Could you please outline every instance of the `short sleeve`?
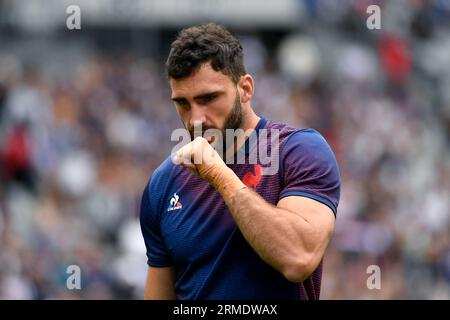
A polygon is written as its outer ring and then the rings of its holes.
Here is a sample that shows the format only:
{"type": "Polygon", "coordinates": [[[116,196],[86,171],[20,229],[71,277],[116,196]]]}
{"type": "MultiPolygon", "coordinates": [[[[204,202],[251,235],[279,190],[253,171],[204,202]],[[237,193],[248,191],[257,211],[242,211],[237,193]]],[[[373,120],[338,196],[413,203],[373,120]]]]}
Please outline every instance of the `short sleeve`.
{"type": "Polygon", "coordinates": [[[141,229],[146,247],[147,261],[147,265],[154,267],[167,267],[173,265],[173,264],[161,234],[160,225],[157,211],[153,209],[151,201],[151,188],[149,183],[143,192],[140,209],[140,219],[141,229]]]}
{"type": "Polygon", "coordinates": [[[320,133],[312,129],[302,129],[292,134],[282,147],[280,152],[281,162],[281,173],[283,184],[280,199],[289,196],[302,196],[310,198],[329,206],[336,216],[340,195],[340,176],[337,162],[333,152],[326,141],[320,133]]]}

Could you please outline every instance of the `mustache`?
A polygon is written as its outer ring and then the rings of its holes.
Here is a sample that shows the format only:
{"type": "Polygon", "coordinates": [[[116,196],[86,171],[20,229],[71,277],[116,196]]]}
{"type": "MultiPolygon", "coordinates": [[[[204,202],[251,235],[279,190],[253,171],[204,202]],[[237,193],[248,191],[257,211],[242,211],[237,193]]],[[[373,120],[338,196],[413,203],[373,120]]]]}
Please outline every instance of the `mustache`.
{"type": "Polygon", "coordinates": [[[190,135],[192,140],[196,137],[194,134],[197,134],[197,136],[204,136],[204,135],[206,131],[211,129],[215,130],[219,130],[222,131],[218,128],[213,126],[204,125],[200,125],[202,126],[192,126],[187,129],[190,135]]]}

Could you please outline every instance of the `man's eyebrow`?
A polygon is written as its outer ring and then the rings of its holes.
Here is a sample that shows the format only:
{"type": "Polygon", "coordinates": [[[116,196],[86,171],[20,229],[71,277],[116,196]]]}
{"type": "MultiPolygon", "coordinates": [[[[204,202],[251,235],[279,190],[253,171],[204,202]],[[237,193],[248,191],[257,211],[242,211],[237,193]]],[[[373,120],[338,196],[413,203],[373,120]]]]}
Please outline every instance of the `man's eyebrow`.
{"type": "Polygon", "coordinates": [[[174,97],[170,99],[173,101],[176,102],[186,101],[186,99],[182,97],[174,97]]]}
{"type": "MultiPolygon", "coordinates": [[[[213,91],[211,92],[203,93],[194,97],[194,100],[205,98],[207,98],[211,96],[218,95],[222,94],[224,92],[222,91],[213,91]]],[[[174,97],[170,99],[175,102],[186,101],[187,99],[183,97],[174,97]]]]}
{"type": "Polygon", "coordinates": [[[222,91],[212,91],[214,92],[209,92],[198,95],[194,97],[195,100],[199,99],[206,98],[213,96],[215,96],[219,95],[223,93],[222,91]]]}

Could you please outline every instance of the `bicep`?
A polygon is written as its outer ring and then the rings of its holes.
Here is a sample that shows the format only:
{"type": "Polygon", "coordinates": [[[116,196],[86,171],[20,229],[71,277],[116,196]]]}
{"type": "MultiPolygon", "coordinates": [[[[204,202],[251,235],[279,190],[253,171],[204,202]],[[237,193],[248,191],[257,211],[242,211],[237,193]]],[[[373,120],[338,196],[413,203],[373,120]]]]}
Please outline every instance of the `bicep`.
{"type": "Polygon", "coordinates": [[[175,269],[172,267],[149,267],[147,273],[147,277],[146,284],[144,292],[144,300],[176,300],[175,289],[175,269]]]}
{"type": "Polygon", "coordinates": [[[308,233],[306,237],[304,237],[307,242],[305,247],[313,256],[314,264],[318,264],[322,258],[328,244],[333,234],[335,221],[334,213],[328,206],[318,201],[306,197],[298,196],[288,196],[283,198],[278,202],[277,207],[288,211],[296,218],[299,218],[305,221],[308,225],[308,233]]]}

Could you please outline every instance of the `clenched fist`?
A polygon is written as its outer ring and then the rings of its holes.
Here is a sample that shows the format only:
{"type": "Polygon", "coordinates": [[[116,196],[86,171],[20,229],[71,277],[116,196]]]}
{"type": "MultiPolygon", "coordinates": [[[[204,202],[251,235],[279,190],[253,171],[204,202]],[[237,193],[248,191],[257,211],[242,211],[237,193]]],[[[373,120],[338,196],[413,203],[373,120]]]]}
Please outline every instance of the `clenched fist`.
{"type": "Polygon", "coordinates": [[[210,143],[204,137],[196,137],[194,140],[177,151],[173,157],[174,162],[190,169],[195,174],[211,183],[215,180],[220,173],[228,168],[222,159],[210,143]]]}
{"type": "Polygon", "coordinates": [[[245,186],[239,178],[225,163],[216,151],[204,137],[198,137],[185,146],[184,146],[174,154],[173,159],[174,162],[190,169],[195,174],[207,181],[219,191],[226,203],[239,189],[245,188],[245,186]]]}

